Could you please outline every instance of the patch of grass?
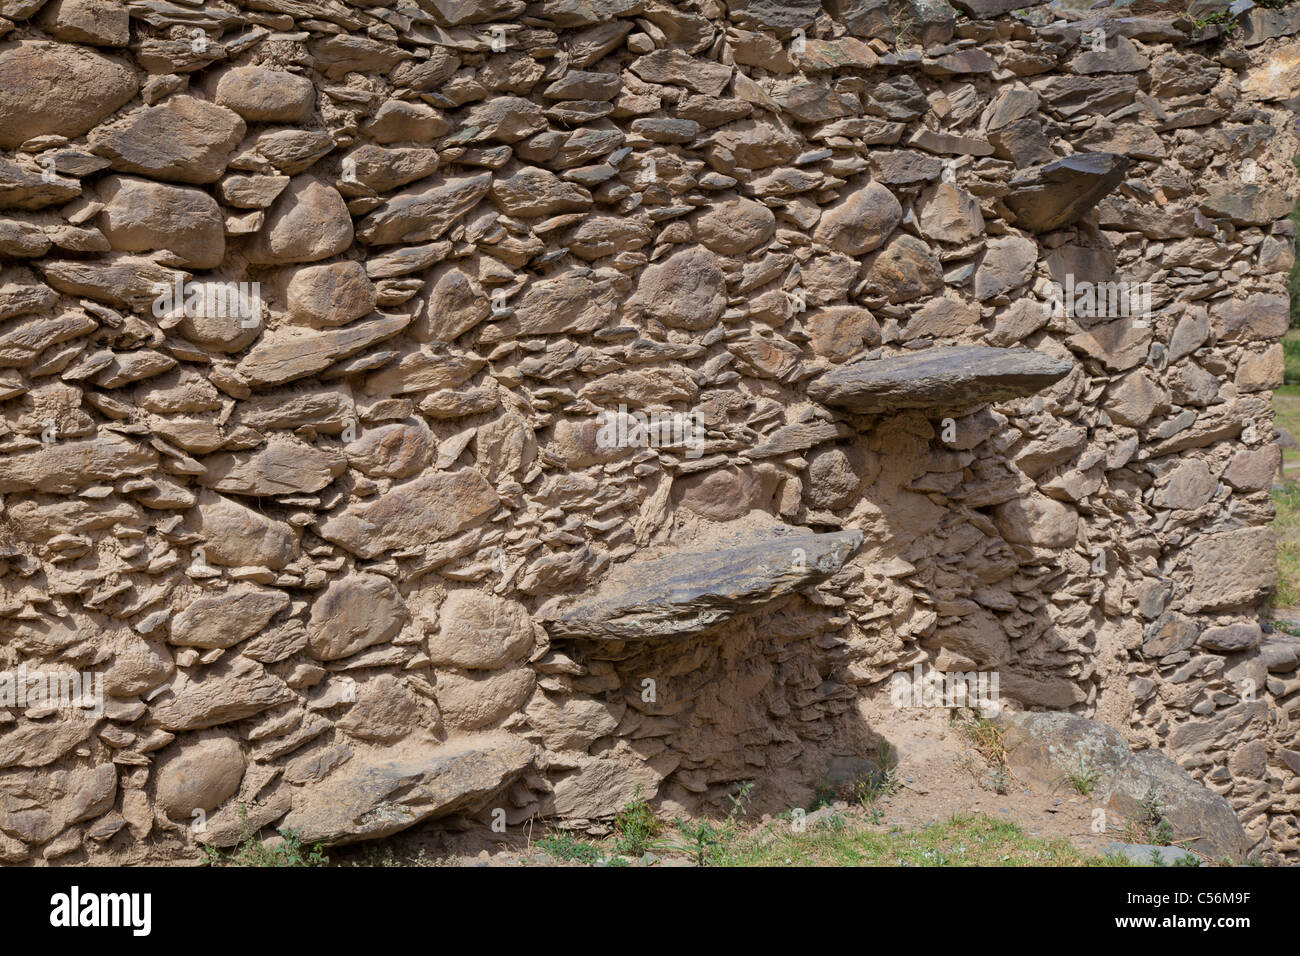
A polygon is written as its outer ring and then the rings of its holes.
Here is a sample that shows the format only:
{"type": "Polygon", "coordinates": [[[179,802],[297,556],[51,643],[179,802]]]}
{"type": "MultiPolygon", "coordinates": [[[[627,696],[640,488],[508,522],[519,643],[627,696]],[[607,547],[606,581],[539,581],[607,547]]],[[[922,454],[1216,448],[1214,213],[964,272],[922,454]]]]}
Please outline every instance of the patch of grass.
{"type": "Polygon", "coordinates": [[[754,782],[745,782],[736,793],[728,796],[731,806],[726,818],[719,825],[707,819],[687,821],[679,817],[675,821],[676,826],[689,845],[691,854],[698,866],[715,865],[725,865],[740,838],[740,822],[746,812],[754,782]]]}
{"type": "MultiPolygon", "coordinates": [[[[381,868],[404,867],[429,867],[446,865],[448,860],[432,857],[424,847],[413,854],[396,852],[392,846],[363,845],[356,848],[345,857],[337,855],[331,859],[331,866],[348,867],[376,867],[381,868]]],[[[345,852],[353,848],[344,848],[345,852]]]]}
{"type": "Polygon", "coordinates": [[[814,786],[814,795],[812,803],[808,808],[808,812],[814,812],[830,805],[837,799],[838,795],[835,786],[825,780],[819,780],[814,786]]]}
{"type": "Polygon", "coordinates": [[[264,844],[247,821],[247,807],[241,804],[238,811],[241,828],[241,839],[233,851],[226,853],[215,847],[204,846],[204,853],[210,866],[287,867],[323,867],[329,865],[329,859],[319,842],[305,849],[298,830],[276,828],[282,840],[278,843],[264,844]]]}
{"type": "Polygon", "coordinates": [[[1225,10],[1215,13],[1203,18],[1194,18],[1193,22],[1198,30],[1214,24],[1223,25],[1225,35],[1231,35],[1238,27],[1236,15],[1225,10]]]}
{"type": "Polygon", "coordinates": [[[1079,753],[1077,767],[1066,775],[1068,781],[1075,792],[1082,796],[1090,796],[1095,789],[1100,777],[1098,770],[1087,768],[1083,753],[1079,753]]]}
{"type": "Polygon", "coordinates": [[[1088,770],[1085,765],[1084,756],[1081,752],[1078,756],[1078,768],[1069,772],[1066,776],[1071,786],[1078,794],[1086,797],[1092,795],[1101,776],[1097,770],[1088,770]]]}
{"type": "MultiPolygon", "coordinates": [[[[1300,327],[1292,327],[1286,332],[1282,340],[1284,355],[1284,384],[1293,386],[1300,385],[1300,327]]],[[[1300,388],[1287,393],[1293,396],[1300,395],[1300,388]]],[[[1300,295],[1300,288],[1295,291],[1300,295]]]]}
{"type": "Polygon", "coordinates": [[[886,832],[840,828],[815,828],[798,834],[769,830],[776,839],[748,839],[733,847],[718,863],[729,866],[1133,866],[1123,855],[1089,856],[1062,839],[1046,840],[1026,835],[1018,825],[983,815],[964,814],[908,832],[895,827],[886,832]]]}
{"type": "Polygon", "coordinates": [[[1273,489],[1272,498],[1276,514],[1273,527],[1277,542],[1277,555],[1279,575],[1278,585],[1272,600],[1273,606],[1285,608],[1300,606],[1300,484],[1288,481],[1280,487],[1273,489]]]}
{"type": "Polygon", "coordinates": [[[882,813],[877,805],[878,801],[893,794],[900,785],[896,773],[897,757],[888,741],[883,740],[878,744],[876,760],[879,769],[858,779],[853,786],[853,797],[869,814],[874,821],[878,821],[882,813]]]}
{"type": "Polygon", "coordinates": [[[603,861],[605,857],[603,850],[596,844],[579,838],[568,832],[554,832],[544,836],[537,841],[536,845],[555,859],[564,862],[574,862],[586,864],[595,864],[603,861]]]}
{"type": "Polygon", "coordinates": [[[632,799],[616,817],[613,824],[615,835],[615,853],[638,858],[647,852],[662,828],[662,824],[655,816],[653,810],[647,801],[642,799],[640,786],[638,786],[632,799]]]}
{"type": "Polygon", "coordinates": [[[1163,806],[1152,779],[1145,795],[1140,803],[1138,816],[1128,821],[1123,831],[1125,842],[1163,846],[1171,846],[1173,841],[1172,825],[1163,817],[1163,806]]]}
{"type": "Polygon", "coordinates": [[[953,710],[952,721],[966,737],[972,746],[988,763],[992,769],[992,778],[995,791],[999,794],[1006,794],[1010,789],[1011,772],[1008,762],[1003,729],[991,719],[980,716],[974,712],[953,710]]]}

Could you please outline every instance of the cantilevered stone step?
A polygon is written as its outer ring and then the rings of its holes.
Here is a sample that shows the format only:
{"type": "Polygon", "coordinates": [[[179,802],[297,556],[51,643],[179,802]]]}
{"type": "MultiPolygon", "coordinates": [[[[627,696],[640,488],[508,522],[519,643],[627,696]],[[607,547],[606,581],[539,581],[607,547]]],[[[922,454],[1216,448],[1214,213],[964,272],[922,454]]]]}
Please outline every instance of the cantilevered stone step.
{"type": "Polygon", "coordinates": [[[1131,163],[1128,158],[1120,154],[1098,152],[1077,154],[1015,175],[1010,184],[1013,190],[1004,197],[1004,203],[1015,214],[1017,226],[1039,233],[1062,228],[1076,221],[1123,181],[1131,163]]]}
{"type": "Polygon", "coordinates": [[[699,633],[782,596],[822,581],[836,573],[862,546],[863,532],[851,530],[831,533],[781,536],[759,543],[720,550],[672,555],[627,566],[636,572],[631,588],[608,582],[597,595],[571,604],[567,609],[541,614],[542,622],[552,637],[634,641],[699,633]]]}
{"type": "Polygon", "coordinates": [[[1007,349],[984,346],[931,347],[917,352],[837,367],[811,382],[806,393],[816,401],[862,414],[906,409],[958,407],[1031,395],[1065,377],[1074,366],[1069,360],[1059,360],[1029,349],[1007,349]]]}

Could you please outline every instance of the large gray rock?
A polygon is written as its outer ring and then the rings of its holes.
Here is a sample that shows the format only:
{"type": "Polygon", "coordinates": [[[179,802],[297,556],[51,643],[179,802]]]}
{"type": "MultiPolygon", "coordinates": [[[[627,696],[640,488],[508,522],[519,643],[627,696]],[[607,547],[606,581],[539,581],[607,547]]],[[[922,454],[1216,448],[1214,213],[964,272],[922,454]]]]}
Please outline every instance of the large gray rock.
{"type": "Polygon", "coordinates": [[[566,609],[546,609],[540,616],[552,637],[628,640],[685,635],[705,631],[777,598],[822,581],[836,573],[860,548],[864,536],[857,530],[825,534],[791,535],[724,550],[672,555],[633,565],[636,581],[649,583],[627,587],[618,582],[607,583],[597,595],[577,601],[566,609]]]}
{"type": "Polygon", "coordinates": [[[384,837],[426,819],[447,814],[497,790],[523,772],[533,761],[533,746],[518,738],[505,735],[480,735],[454,739],[445,743],[408,744],[402,748],[355,757],[323,781],[306,787],[295,799],[295,806],[282,823],[283,829],[296,831],[304,842],[336,845],[384,837]]]}
{"type": "Polygon", "coordinates": [[[1074,365],[1027,349],[1004,349],[981,346],[932,347],[917,352],[834,368],[809,384],[807,394],[817,401],[861,414],[903,409],[958,407],[1031,395],[1066,376],[1074,365]]]}
{"type": "Polygon", "coordinates": [[[1154,801],[1162,822],[1170,824],[1170,842],[1217,860],[1225,856],[1236,862],[1244,861],[1250,846],[1242,825],[1227,800],[1204,787],[1170,757],[1157,751],[1146,750],[1133,754],[1109,782],[1107,807],[1127,820],[1142,816],[1144,801],[1154,801]]]}
{"type": "Polygon", "coordinates": [[[1061,228],[1075,222],[1122,182],[1130,165],[1129,158],[1118,154],[1097,152],[1077,154],[1017,175],[1012,181],[1013,190],[1003,200],[1016,216],[1017,225],[1035,232],[1045,232],[1061,228]]]}
{"type": "Polygon", "coordinates": [[[1081,772],[1096,774],[1092,799],[1113,814],[1107,825],[1113,829],[1123,829],[1130,820],[1144,825],[1168,823],[1171,842],[1216,860],[1225,856],[1240,863],[1250,848],[1243,829],[1227,800],[1203,786],[1166,754],[1149,750],[1133,753],[1118,731],[1101,721],[1062,712],[1034,713],[1001,713],[996,721],[1002,729],[1009,764],[1019,777],[1044,787],[1069,790],[1069,774],[1081,772]],[[1143,802],[1158,809],[1159,821],[1150,820],[1143,802]]]}

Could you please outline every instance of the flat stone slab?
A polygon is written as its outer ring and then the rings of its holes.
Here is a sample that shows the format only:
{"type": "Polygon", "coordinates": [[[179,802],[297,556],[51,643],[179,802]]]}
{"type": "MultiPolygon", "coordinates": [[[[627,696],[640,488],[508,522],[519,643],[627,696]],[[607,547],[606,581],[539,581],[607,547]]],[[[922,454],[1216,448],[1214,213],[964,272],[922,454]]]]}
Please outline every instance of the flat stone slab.
{"type": "Polygon", "coordinates": [[[1123,856],[1133,863],[1140,865],[1170,867],[1180,865],[1208,866],[1209,864],[1183,848],[1175,846],[1161,846],[1149,844],[1130,844],[1111,842],[1105,847],[1104,852],[1111,855],[1123,856]],[[1189,855],[1194,863],[1186,862],[1189,855]]]}
{"type": "Polygon", "coordinates": [[[1017,175],[1011,182],[1012,190],[1003,200],[1016,216],[1016,225],[1037,233],[1056,230],[1075,222],[1123,182],[1131,164],[1128,158],[1118,154],[1098,152],[1076,154],[1017,175]]]}
{"type": "Polygon", "coordinates": [[[280,827],[298,831],[303,842],[337,845],[388,836],[423,820],[456,810],[499,789],[524,771],[533,761],[533,746],[520,738],[503,734],[483,734],[421,746],[409,742],[391,751],[355,756],[323,780],[295,795],[294,806],[280,827]]]}
{"type": "Polygon", "coordinates": [[[1074,363],[1027,349],[1007,349],[984,346],[932,347],[913,353],[837,367],[808,384],[807,394],[818,402],[863,414],[907,409],[959,407],[1031,395],[1066,377],[1074,363]]]}
{"type": "Polygon", "coordinates": [[[822,581],[836,573],[860,548],[864,537],[859,530],[782,536],[760,543],[713,551],[672,555],[634,564],[639,587],[614,589],[608,585],[595,596],[540,617],[551,637],[633,641],[700,633],[780,597],[822,581]]]}

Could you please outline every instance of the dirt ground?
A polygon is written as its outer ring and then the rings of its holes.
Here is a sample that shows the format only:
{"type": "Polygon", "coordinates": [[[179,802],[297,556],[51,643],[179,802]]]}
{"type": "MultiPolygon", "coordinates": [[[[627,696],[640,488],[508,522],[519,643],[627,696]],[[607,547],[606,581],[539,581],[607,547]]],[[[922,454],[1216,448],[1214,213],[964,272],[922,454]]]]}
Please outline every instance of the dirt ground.
{"type": "MultiPolygon", "coordinates": [[[[854,802],[831,804],[856,828],[913,830],[968,812],[1017,823],[1027,836],[1050,840],[1063,838],[1084,854],[1102,856],[1108,844],[1124,840],[1121,831],[1126,821],[1112,819],[1106,833],[1093,833],[1095,800],[1077,794],[1066,779],[1050,790],[1027,783],[1008,771],[1000,780],[992,765],[980,755],[960,728],[950,724],[947,710],[896,712],[872,721],[872,728],[887,740],[896,759],[894,775],[898,785],[892,794],[878,798],[873,815],[854,802]]],[[[480,825],[459,833],[450,832],[438,821],[400,833],[359,854],[399,861],[419,860],[450,865],[484,865],[495,866],[552,865],[555,861],[534,843],[551,830],[543,821],[532,827],[511,827],[512,833],[492,834],[480,825]]],[[[742,820],[742,827],[758,830],[775,820],[770,815],[742,820]]],[[[661,854],[660,864],[679,862],[661,854]]],[[[787,821],[777,819],[778,826],[790,826],[787,821]]]]}

